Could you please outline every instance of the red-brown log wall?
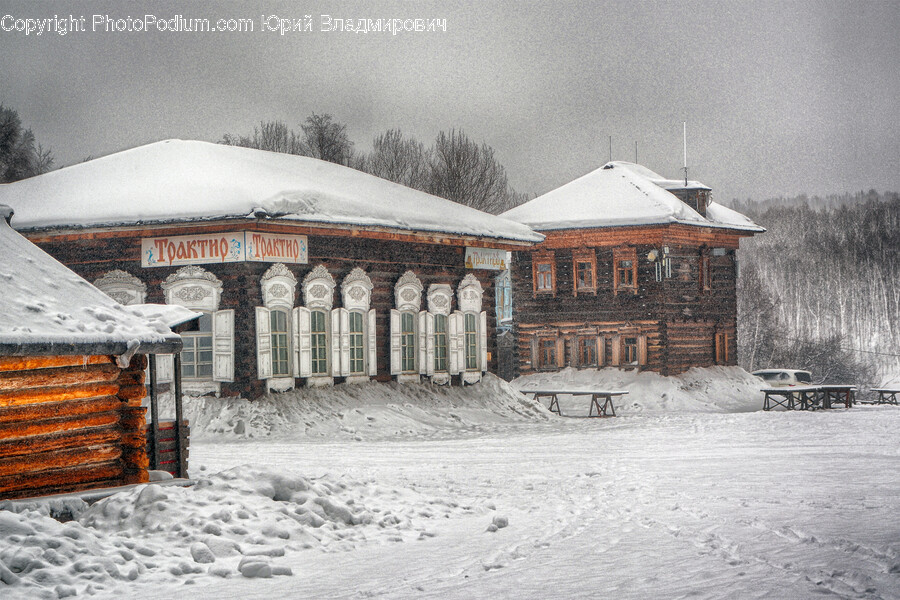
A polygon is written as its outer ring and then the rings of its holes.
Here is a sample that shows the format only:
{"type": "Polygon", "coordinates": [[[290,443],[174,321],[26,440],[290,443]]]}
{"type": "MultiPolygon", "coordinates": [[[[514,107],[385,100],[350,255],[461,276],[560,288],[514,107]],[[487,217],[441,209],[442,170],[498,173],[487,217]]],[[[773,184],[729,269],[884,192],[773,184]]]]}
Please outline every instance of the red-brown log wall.
{"type": "Polygon", "coordinates": [[[28,497],[148,482],[148,465],[144,435],[145,409],[140,406],[145,395],[144,372],[146,357],[136,354],[127,369],[120,369],[112,356],[0,357],[0,499],[28,497]]]}

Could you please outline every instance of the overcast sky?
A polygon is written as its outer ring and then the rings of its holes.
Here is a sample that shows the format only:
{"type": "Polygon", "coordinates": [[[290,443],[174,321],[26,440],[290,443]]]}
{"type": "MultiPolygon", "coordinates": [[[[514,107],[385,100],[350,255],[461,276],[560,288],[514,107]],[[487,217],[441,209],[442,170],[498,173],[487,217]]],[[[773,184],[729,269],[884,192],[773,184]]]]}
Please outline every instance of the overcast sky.
{"type": "Polygon", "coordinates": [[[346,126],[358,149],[367,151],[375,134],[396,127],[430,145],[438,131],[456,127],[494,148],[516,190],[540,195],[602,165],[609,158],[609,135],[614,159],[634,161],[636,141],[639,162],[664,175],[678,178],[682,164],[682,121],[687,121],[690,176],[709,185],[719,199],[900,189],[900,0],[844,1],[637,2],[269,2],[33,2],[0,0],[0,45],[0,103],[15,110],[62,166],[165,138],[219,140],[225,132],[248,133],[262,120],[282,120],[295,130],[311,112],[330,113],[346,126]],[[253,19],[253,33],[92,32],[94,15],[171,18],[253,19]],[[348,19],[446,19],[446,31],[359,34],[321,31],[322,15],[348,19]],[[29,34],[3,30],[26,18],[52,18],[84,15],[87,32],[29,34]],[[263,32],[262,15],[291,19],[312,15],[312,32],[263,32]]]}

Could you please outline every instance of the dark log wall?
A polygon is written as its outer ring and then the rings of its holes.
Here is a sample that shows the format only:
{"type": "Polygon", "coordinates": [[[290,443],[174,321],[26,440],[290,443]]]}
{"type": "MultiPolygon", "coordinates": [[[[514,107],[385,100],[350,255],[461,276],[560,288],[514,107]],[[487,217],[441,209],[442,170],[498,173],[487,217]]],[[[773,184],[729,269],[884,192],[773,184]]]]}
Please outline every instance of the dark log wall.
{"type": "MultiPolygon", "coordinates": [[[[487,311],[489,371],[496,372],[497,358],[495,334],[494,281],[497,271],[464,269],[465,244],[452,245],[443,239],[440,244],[409,241],[385,234],[383,239],[358,236],[348,231],[327,235],[316,235],[316,230],[298,230],[289,226],[267,224],[244,227],[234,224],[209,229],[200,227],[55,236],[30,234],[32,241],[80,275],[92,282],[112,269],[121,269],[141,279],[147,286],[147,303],[164,303],[164,295],[160,284],[180,267],[142,268],[140,260],[141,238],[164,235],[182,235],[246,229],[308,235],[309,264],[287,266],[298,280],[296,305],[303,305],[301,283],[306,274],[319,264],[324,264],[336,281],[334,307],[341,307],[340,284],[354,267],[363,268],[374,284],[371,307],[376,310],[378,380],[390,381],[389,334],[389,314],[394,305],[394,285],[406,270],[413,270],[423,284],[422,309],[427,309],[426,297],[428,286],[433,283],[451,284],[454,293],[452,310],[456,309],[456,288],[466,274],[471,271],[485,289],[481,309],[487,311]]],[[[198,265],[217,276],[223,283],[220,309],[235,309],[235,383],[222,383],[221,395],[255,398],[266,393],[265,382],[257,378],[255,306],[263,306],[260,279],[272,263],[248,262],[198,265]]]]}
{"type": "Polygon", "coordinates": [[[147,482],[148,477],[144,435],[145,409],[141,407],[141,400],[145,395],[144,380],[145,356],[136,355],[127,369],[119,369],[113,356],[0,357],[0,499],[27,497],[147,482]]]}
{"type": "Polygon", "coordinates": [[[538,368],[532,362],[535,335],[557,335],[564,338],[565,366],[578,366],[574,348],[577,329],[594,328],[607,336],[606,365],[610,364],[610,336],[619,331],[643,336],[647,344],[646,363],[641,367],[667,374],[676,374],[695,366],[709,366],[715,364],[737,365],[736,338],[736,253],[741,233],[696,227],[663,225],[652,227],[632,227],[541,232],[548,238],[532,250],[513,252],[512,268],[514,319],[517,325],[518,374],[526,374],[538,368]],[[637,256],[637,290],[614,290],[614,252],[634,248],[637,256]],[[532,258],[553,252],[556,278],[554,294],[534,293],[532,258]],[[592,254],[596,257],[597,292],[574,292],[575,279],[573,253],[581,257],[592,254]],[[656,271],[663,245],[669,248],[671,275],[657,282],[656,271]],[[715,337],[718,332],[727,334],[727,360],[716,361],[715,337]],[[702,257],[709,261],[711,278],[704,287],[701,272],[702,257]],[[650,251],[657,251],[656,262],[647,258],[650,251]]]}

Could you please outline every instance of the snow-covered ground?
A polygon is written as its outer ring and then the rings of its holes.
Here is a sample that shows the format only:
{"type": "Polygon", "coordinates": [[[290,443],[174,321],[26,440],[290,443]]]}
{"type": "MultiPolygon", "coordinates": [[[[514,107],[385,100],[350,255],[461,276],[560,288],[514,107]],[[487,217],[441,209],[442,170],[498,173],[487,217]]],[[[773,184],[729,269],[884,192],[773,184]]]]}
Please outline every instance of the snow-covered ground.
{"type": "MultiPolygon", "coordinates": [[[[78,519],[63,524],[34,512],[0,512],[0,581],[0,598],[53,598],[75,593],[103,598],[511,598],[821,598],[900,598],[900,486],[899,407],[869,406],[809,413],[745,411],[761,405],[761,396],[723,404],[724,389],[744,387],[739,374],[704,370],[675,381],[621,380],[630,392],[616,419],[561,418],[547,413],[494,378],[466,390],[477,401],[466,407],[459,391],[381,386],[385,398],[358,388],[356,404],[343,392],[311,398],[297,391],[291,409],[231,406],[216,415],[211,407],[193,409],[201,421],[191,447],[192,488],[143,486],[76,511],[78,519]],[[663,412],[651,395],[665,393],[675,399],[693,381],[693,404],[663,412]]],[[[563,414],[581,411],[581,399],[563,399],[563,414]]]]}

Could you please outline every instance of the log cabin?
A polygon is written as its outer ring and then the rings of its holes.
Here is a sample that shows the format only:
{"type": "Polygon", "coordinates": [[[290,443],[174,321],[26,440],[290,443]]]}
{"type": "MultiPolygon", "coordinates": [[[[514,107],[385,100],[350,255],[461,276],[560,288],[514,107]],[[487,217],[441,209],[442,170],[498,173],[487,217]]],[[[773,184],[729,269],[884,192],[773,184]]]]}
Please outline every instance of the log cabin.
{"type": "MultiPolygon", "coordinates": [[[[195,141],[170,140],[143,146],[0,187],[0,199],[17,209],[16,228],[25,236],[124,305],[145,302],[177,304],[202,313],[197,330],[185,333],[180,372],[186,394],[242,397],[250,399],[300,386],[323,386],[370,381],[431,381],[438,384],[478,382],[485,371],[496,371],[494,279],[506,266],[507,251],[529,247],[543,238],[528,227],[351,169],[311,158],[195,141]]],[[[160,358],[156,372],[162,388],[173,380],[173,361],[160,358]]]]}
{"type": "Polygon", "coordinates": [[[737,252],[740,239],[765,231],[741,214],[711,201],[711,189],[699,182],[666,179],[643,166],[625,162],[609,162],[601,168],[500,215],[546,235],[542,243],[513,252],[512,271],[517,375],[568,368],[614,367],[652,370],[665,375],[676,375],[692,367],[737,364],[736,305],[737,252]]]}
{"type": "Polygon", "coordinates": [[[147,353],[178,353],[182,340],[161,321],[122,306],[14,231],[9,224],[13,210],[0,204],[0,500],[112,487],[148,481],[148,459],[145,447],[144,371],[147,353]]]}

